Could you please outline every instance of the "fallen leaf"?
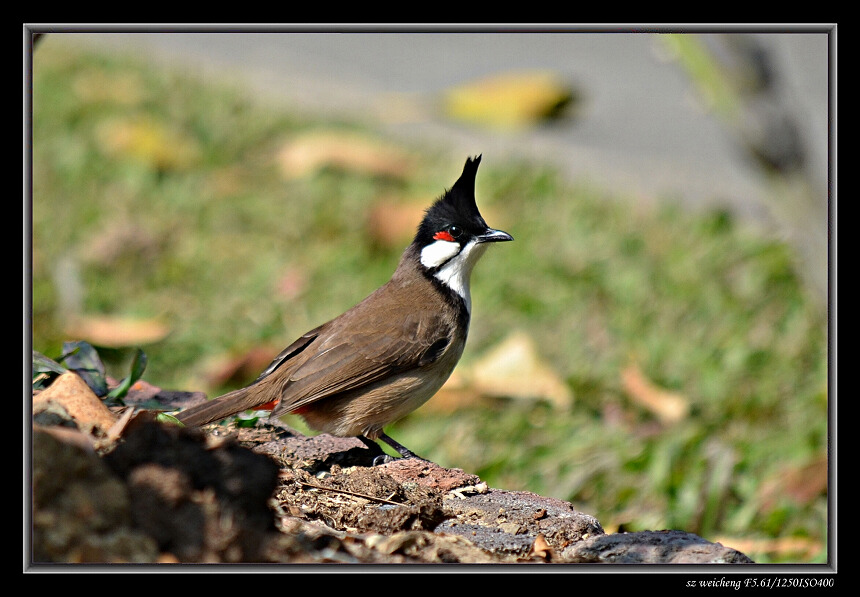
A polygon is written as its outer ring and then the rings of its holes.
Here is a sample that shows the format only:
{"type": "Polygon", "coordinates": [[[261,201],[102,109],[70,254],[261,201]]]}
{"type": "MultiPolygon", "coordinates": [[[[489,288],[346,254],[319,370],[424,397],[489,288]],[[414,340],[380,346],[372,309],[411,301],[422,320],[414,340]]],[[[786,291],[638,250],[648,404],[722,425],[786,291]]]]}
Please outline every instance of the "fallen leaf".
{"type": "Polygon", "coordinates": [[[435,407],[451,409],[474,402],[483,397],[546,400],[559,409],[567,409],[572,406],[574,398],[572,391],[561,377],[539,355],[534,341],[524,332],[514,332],[468,367],[458,369],[434,399],[435,407]]]}
{"type": "Polygon", "coordinates": [[[538,534],[535,539],[535,540],[530,549],[529,554],[530,558],[535,558],[551,562],[553,554],[553,550],[542,534],[538,534]]]}
{"type": "Polygon", "coordinates": [[[199,147],[191,137],[182,133],[155,119],[146,117],[132,117],[107,120],[100,125],[96,132],[96,138],[103,152],[111,156],[132,158],[160,170],[184,170],[195,163],[199,155],[199,147]]]}
{"type": "MultiPolygon", "coordinates": [[[[371,241],[378,246],[391,249],[397,248],[402,249],[411,242],[428,206],[432,203],[437,197],[421,196],[419,197],[383,197],[373,202],[368,211],[367,223],[366,227],[371,241]]],[[[505,216],[490,206],[481,208],[486,220],[493,222],[497,226],[505,228],[505,216]]]]}
{"type": "Polygon", "coordinates": [[[104,433],[111,429],[116,421],[116,417],[95,394],[80,376],[72,372],[67,372],[57,378],[50,386],[33,397],[33,415],[37,414],[50,408],[52,404],[58,405],[76,421],[80,429],[87,429],[94,428],[104,433]]]}
{"type": "Polygon", "coordinates": [[[575,95],[571,87],[563,82],[555,73],[548,71],[523,71],[504,73],[490,76],[449,89],[443,96],[444,111],[449,117],[484,126],[499,128],[522,128],[556,116],[573,101],[575,95]]]}
{"type": "Polygon", "coordinates": [[[469,384],[463,372],[466,369],[462,367],[455,370],[440,390],[434,395],[432,399],[422,407],[422,412],[450,413],[478,403],[485,398],[476,389],[469,384]]]}
{"type": "Polygon", "coordinates": [[[819,496],[827,494],[828,486],[828,462],[826,454],[801,465],[794,464],[784,468],[771,478],[762,483],[759,493],[762,501],[762,510],[769,511],[776,507],[783,498],[787,498],[800,506],[806,506],[819,496]]]}
{"type": "Polygon", "coordinates": [[[828,461],[825,455],[797,468],[791,469],[785,477],[785,485],[787,494],[799,505],[807,505],[820,495],[826,495],[828,487],[828,461]]]}
{"type": "Polygon", "coordinates": [[[403,179],[409,176],[413,168],[413,158],[404,150],[391,144],[353,132],[329,131],[313,131],[295,137],[286,142],[278,153],[277,160],[282,173],[288,179],[303,177],[325,168],[332,168],[349,172],[388,178],[403,179]]]}
{"type": "Polygon", "coordinates": [[[474,363],[470,370],[472,384],[481,392],[487,395],[523,399],[544,399],[563,409],[569,408],[573,401],[573,393],[565,382],[539,355],[536,344],[531,337],[522,332],[514,332],[474,363]]]}
{"type": "Polygon", "coordinates": [[[105,437],[100,443],[104,445],[109,445],[117,441],[122,435],[128,423],[134,414],[134,408],[128,407],[121,410],[114,424],[110,428],[106,430],[105,437]]]}
{"type": "Polygon", "coordinates": [[[206,381],[207,385],[216,388],[227,385],[244,384],[257,377],[272,361],[279,354],[280,349],[274,346],[257,346],[237,356],[233,354],[216,359],[207,369],[206,381]]]}
{"type": "Polygon", "coordinates": [[[410,242],[423,216],[427,204],[426,200],[419,201],[407,201],[386,198],[375,201],[368,211],[367,228],[369,237],[375,245],[387,248],[395,248],[404,246],[410,242]]]}
{"type": "Polygon", "coordinates": [[[685,419],[689,413],[689,402],[684,396],[662,389],[647,379],[639,367],[635,364],[630,364],[621,374],[623,386],[630,397],[638,404],[652,413],[664,424],[673,424],[685,419]]]}
{"type": "Polygon", "coordinates": [[[138,318],[118,316],[97,315],[75,317],[68,319],[64,327],[65,333],[70,336],[83,339],[94,345],[108,347],[117,348],[155,343],[165,338],[170,332],[170,327],[159,318],[138,318]]]}

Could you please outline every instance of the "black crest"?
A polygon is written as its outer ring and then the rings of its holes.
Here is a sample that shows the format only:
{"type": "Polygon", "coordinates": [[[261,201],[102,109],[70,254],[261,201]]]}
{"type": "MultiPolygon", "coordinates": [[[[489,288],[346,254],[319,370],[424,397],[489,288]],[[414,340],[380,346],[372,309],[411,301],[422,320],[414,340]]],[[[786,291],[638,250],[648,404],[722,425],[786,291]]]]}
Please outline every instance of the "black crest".
{"type": "Polygon", "coordinates": [[[476,234],[484,231],[487,226],[478,209],[475,196],[475,181],[478,167],[482,159],[480,155],[473,158],[468,158],[461,175],[451,188],[444,193],[427,211],[419,227],[415,240],[422,244],[430,241],[435,233],[450,225],[455,224],[476,234]]]}

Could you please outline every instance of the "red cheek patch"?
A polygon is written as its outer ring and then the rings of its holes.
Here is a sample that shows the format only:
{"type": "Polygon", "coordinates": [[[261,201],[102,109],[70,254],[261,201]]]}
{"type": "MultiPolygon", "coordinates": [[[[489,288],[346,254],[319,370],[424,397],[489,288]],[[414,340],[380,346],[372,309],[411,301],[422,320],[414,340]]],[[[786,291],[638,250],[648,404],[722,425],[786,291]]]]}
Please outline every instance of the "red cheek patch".
{"type": "Polygon", "coordinates": [[[432,237],[436,240],[441,240],[453,242],[454,240],[452,235],[446,231],[439,231],[432,237]]]}

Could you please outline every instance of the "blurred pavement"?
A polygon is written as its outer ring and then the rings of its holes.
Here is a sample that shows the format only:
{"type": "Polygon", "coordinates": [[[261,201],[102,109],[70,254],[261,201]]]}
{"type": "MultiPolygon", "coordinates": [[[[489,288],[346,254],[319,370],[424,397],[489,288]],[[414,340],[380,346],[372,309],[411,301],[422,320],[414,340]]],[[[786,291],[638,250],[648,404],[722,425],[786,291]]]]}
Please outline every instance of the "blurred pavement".
{"type": "MultiPolygon", "coordinates": [[[[644,200],[668,197],[696,206],[717,204],[762,221],[768,221],[768,185],[725,124],[702,108],[695,88],[678,63],[669,59],[657,34],[576,33],[329,33],[279,32],[101,33],[75,34],[83,42],[133,51],[178,65],[203,78],[245,81],[250,93],[306,109],[373,122],[395,138],[425,143],[451,156],[452,163],[459,163],[466,154],[482,153],[486,161],[515,157],[556,164],[572,178],[584,177],[600,187],[644,200]],[[444,119],[430,102],[447,88],[490,74],[523,69],[551,69],[568,81],[584,96],[575,117],[517,133],[487,131],[444,119]]],[[[819,246],[808,257],[807,267],[826,272],[826,193],[829,122],[829,39],[826,32],[802,32],[755,34],[773,64],[779,101],[790,111],[799,133],[821,203],[815,206],[813,219],[801,218],[810,229],[789,231],[792,238],[817,238],[819,246]]]]}

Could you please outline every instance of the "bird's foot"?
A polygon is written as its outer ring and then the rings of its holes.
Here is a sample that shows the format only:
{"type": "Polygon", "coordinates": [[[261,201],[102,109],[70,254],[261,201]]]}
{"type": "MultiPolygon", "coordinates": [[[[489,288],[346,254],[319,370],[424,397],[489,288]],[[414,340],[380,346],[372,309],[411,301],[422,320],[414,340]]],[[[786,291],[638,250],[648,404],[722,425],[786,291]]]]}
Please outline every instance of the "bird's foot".
{"type": "Polygon", "coordinates": [[[372,456],[372,466],[379,466],[395,460],[395,458],[385,453],[379,445],[374,441],[362,436],[357,437],[366,445],[372,456]]]}

